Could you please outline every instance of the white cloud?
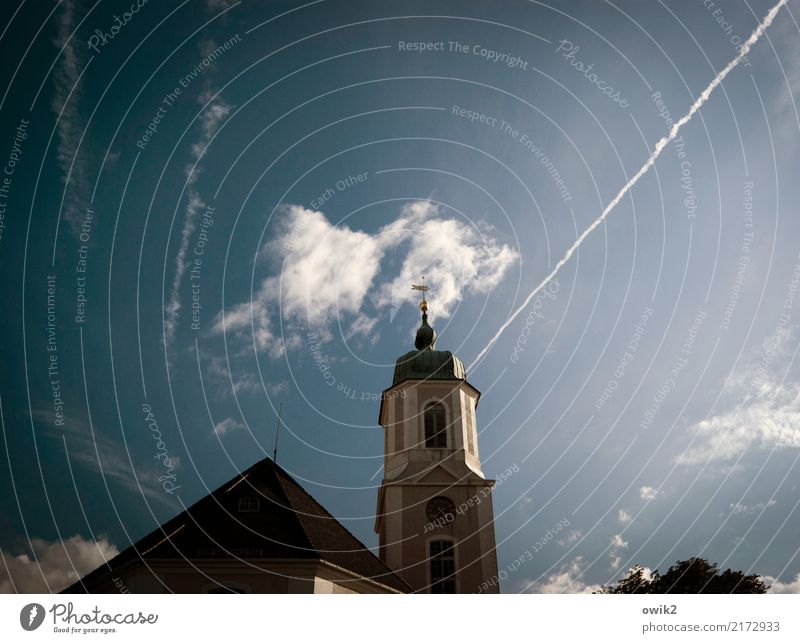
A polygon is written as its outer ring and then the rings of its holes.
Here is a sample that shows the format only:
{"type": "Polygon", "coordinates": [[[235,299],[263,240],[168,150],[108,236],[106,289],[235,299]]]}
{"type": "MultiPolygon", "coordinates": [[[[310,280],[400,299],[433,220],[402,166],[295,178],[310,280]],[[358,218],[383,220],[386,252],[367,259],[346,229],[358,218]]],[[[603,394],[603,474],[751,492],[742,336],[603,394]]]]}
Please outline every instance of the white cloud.
{"type": "Polygon", "coordinates": [[[184,218],[184,224],[181,234],[180,243],[176,259],[175,273],[169,301],[166,306],[164,326],[165,330],[165,343],[169,348],[176,332],[182,306],[180,295],[180,289],[188,264],[187,257],[192,236],[196,230],[196,221],[198,213],[205,208],[205,204],[199,194],[194,188],[190,187],[187,192],[187,201],[184,218]]]}
{"type": "Polygon", "coordinates": [[[2,552],[1,556],[4,564],[0,565],[0,593],[42,593],[59,592],[119,553],[118,549],[104,537],[95,542],[76,535],[62,541],[49,542],[38,538],[31,539],[29,552],[15,554],[2,552]]]}
{"type": "Polygon", "coordinates": [[[580,540],[583,536],[582,532],[577,530],[573,530],[563,539],[557,541],[558,544],[563,547],[570,546],[574,544],[580,540]]]}
{"type": "Polygon", "coordinates": [[[286,344],[283,340],[275,335],[269,315],[269,309],[267,303],[271,298],[271,294],[265,289],[267,285],[265,282],[260,293],[249,302],[238,304],[228,311],[220,313],[215,317],[211,330],[213,334],[239,332],[252,327],[255,338],[256,345],[259,350],[265,350],[270,357],[275,358],[281,357],[285,354],[286,344]]]}
{"type": "MultiPolygon", "coordinates": [[[[228,399],[234,395],[251,394],[263,395],[264,391],[270,396],[275,397],[285,394],[289,389],[289,382],[285,380],[262,381],[257,371],[248,371],[246,362],[238,356],[231,356],[231,368],[228,367],[229,361],[225,356],[214,356],[203,354],[203,369],[204,389],[209,398],[219,400],[228,399]]],[[[267,377],[266,371],[261,374],[267,377]]]]}
{"type": "Polygon", "coordinates": [[[86,140],[81,140],[85,133],[85,119],[80,108],[82,93],[79,80],[87,62],[83,48],[76,45],[77,39],[72,37],[81,16],[76,15],[78,8],[73,0],[67,0],[61,4],[61,10],[56,21],[57,35],[54,44],[62,50],[53,74],[54,90],[52,96],[51,109],[59,118],[57,126],[57,156],[63,179],[66,183],[63,216],[71,225],[74,231],[78,231],[83,215],[82,211],[88,201],[89,183],[89,176],[86,140]]]}
{"type": "Polygon", "coordinates": [[[620,534],[615,534],[611,540],[611,547],[617,549],[627,549],[630,542],[623,540],[620,534]]]}
{"type": "Polygon", "coordinates": [[[267,383],[266,386],[268,393],[272,396],[277,396],[285,393],[288,391],[289,385],[288,381],[282,380],[276,383],[267,383]]]}
{"type": "Polygon", "coordinates": [[[625,524],[629,523],[632,519],[632,517],[627,511],[623,510],[619,510],[618,517],[618,519],[621,524],[625,524]]]}
{"type": "Polygon", "coordinates": [[[728,379],[723,392],[723,403],[729,407],[725,411],[693,425],[690,430],[695,434],[692,445],[675,459],[682,465],[696,465],[734,460],[750,449],[800,449],[800,382],[782,381],[791,361],[789,346],[795,342],[796,326],[765,339],[760,352],[728,379]]]}
{"type": "MultiPolygon", "coordinates": [[[[205,107],[200,117],[200,122],[203,133],[203,138],[200,142],[193,145],[192,150],[194,156],[197,160],[204,154],[206,146],[211,140],[216,133],[222,123],[228,116],[232,108],[218,93],[208,88],[198,97],[197,102],[205,107]]],[[[214,47],[213,41],[208,47],[214,47]]],[[[204,44],[201,43],[201,50],[204,44]]]]}
{"type": "Polygon", "coordinates": [[[582,579],[584,563],[582,556],[578,556],[559,570],[542,581],[525,581],[520,588],[525,593],[558,594],[586,594],[600,591],[601,586],[596,584],[586,584],[582,579]]]}
{"type": "Polygon", "coordinates": [[[237,394],[258,392],[263,388],[257,374],[239,369],[232,373],[228,367],[228,361],[225,356],[204,356],[205,365],[203,374],[208,383],[205,387],[207,393],[211,393],[220,398],[230,396],[232,391],[237,394]]]}
{"type": "Polygon", "coordinates": [[[782,400],[775,403],[762,399],[749,401],[744,408],[715,416],[695,424],[693,428],[699,443],[689,449],[678,457],[678,462],[685,465],[702,464],[719,460],[724,461],[736,458],[749,448],[800,448],[800,411],[797,406],[797,395],[800,390],[794,387],[777,396],[782,400]]]}
{"type": "Polygon", "coordinates": [[[762,579],[765,584],[769,585],[768,593],[785,594],[796,594],[800,593],[800,572],[793,579],[786,583],[782,582],[771,576],[763,576],[762,579]]]}
{"type": "Polygon", "coordinates": [[[640,498],[644,500],[653,500],[657,496],[658,492],[655,488],[648,486],[642,486],[639,491],[640,498]]]}
{"type": "Polygon", "coordinates": [[[409,284],[416,283],[423,273],[434,288],[436,316],[442,318],[449,317],[465,290],[478,294],[490,291],[518,256],[509,246],[498,244],[492,237],[476,228],[468,221],[440,218],[438,208],[429,202],[421,201],[410,204],[404,208],[397,225],[387,226],[383,233],[384,246],[389,247],[408,242],[409,247],[397,278],[381,286],[379,302],[385,306],[402,297],[402,293],[410,293],[409,284]]]}
{"type": "Polygon", "coordinates": [[[240,430],[246,428],[242,424],[233,418],[229,417],[215,424],[214,433],[221,437],[233,431],[240,430]]]}
{"type": "Polygon", "coordinates": [[[741,503],[730,504],[730,510],[732,514],[753,514],[761,511],[776,504],[776,500],[770,500],[765,503],[761,502],[756,503],[753,505],[748,505],[741,503]]]}
{"type": "MultiPolygon", "coordinates": [[[[199,120],[202,133],[199,139],[191,145],[191,162],[184,168],[187,180],[186,189],[186,204],[179,246],[176,258],[175,271],[169,301],[166,305],[164,326],[165,332],[165,346],[170,347],[176,333],[182,307],[180,290],[186,272],[191,262],[190,247],[193,236],[197,230],[199,214],[205,210],[206,204],[196,186],[197,179],[201,172],[199,164],[208,146],[222,123],[230,113],[232,106],[207,86],[197,99],[198,103],[205,106],[199,120]]],[[[204,40],[200,45],[201,52],[210,44],[204,40]]]]}
{"type": "Polygon", "coordinates": [[[368,338],[373,345],[379,339],[379,335],[374,329],[379,319],[370,317],[360,312],[355,319],[350,323],[350,327],[344,333],[346,339],[349,340],[357,336],[368,338]]]}
{"type": "Polygon", "coordinates": [[[621,566],[622,558],[619,554],[621,550],[628,548],[629,542],[624,540],[620,534],[616,534],[612,536],[609,548],[609,558],[611,569],[616,571],[621,566]]]}
{"type": "Polygon", "coordinates": [[[332,226],[322,213],[305,209],[299,206],[289,206],[288,211],[288,232],[267,245],[271,256],[282,254],[284,262],[281,275],[267,279],[262,294],[269,299],[277,299],[284,317],[306,318],[311,325],[321,325],[336,317],[340,313],[359,313],[377,271],[384,251],[380,237],[343,227],[332,226]]]}
{"type": "Polygon", "coordinates": [[[410,286],[424,274],[428,283],[434,284],[435,302],[431,312],[439,319],[448,318],[464,294],[482,294],[496,286],[518,255],[515,251],[465,222],[443,216],[436,205],[426,200],[405,204],[396,220],[372,234],[331,224],[323,213],[295,205],[286,205],[280,233],[263,248],[262,255],[274,262],[280,273],[264,279],[251,301],[240,303],[216,317],[213,329],[215,333],[248,331],[252,323],[255,329],[257,346],[274,357],[281,357],[289,345],[302,345],[296,333],[282,341],[273,330],[272,314],[301,323],[330,338],[328,327],[338,318],[347,338],[357,334],[373,340],[378,313],[414,299],[410,286]],[[382,280],[382,262],[389,257],[399,261],[399,271],[393,278],[382,280]],[[372,315],[366,311],[369,303],[376,310],[372,315]]]}

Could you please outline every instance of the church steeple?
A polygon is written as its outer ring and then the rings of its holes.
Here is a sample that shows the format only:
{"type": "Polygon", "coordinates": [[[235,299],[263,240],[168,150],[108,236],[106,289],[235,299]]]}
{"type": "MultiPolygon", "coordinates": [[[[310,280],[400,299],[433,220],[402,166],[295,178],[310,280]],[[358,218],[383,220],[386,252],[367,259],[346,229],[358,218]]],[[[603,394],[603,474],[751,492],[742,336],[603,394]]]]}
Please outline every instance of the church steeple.
{"type": "Polygon", "coordinates": [[[416,334],[415,348],[396,359],[392,386],[382,394],[379,422],[385,431],[384,477],[379,493],[375,530],[379,535],[381,559],[417,591],[435,593],[497,591],[496,576],[497,572],[491,492],[494,481],[485,479],[481,467],[477,441],[476,407],[481,393],[467,381],[463,362],[449,351],[436,350],[436,333],[428,322],[428,302],[425,294],[431,289],[424,284],[411,287],[422,292],[420,306],[422,321],[416,334]]]}

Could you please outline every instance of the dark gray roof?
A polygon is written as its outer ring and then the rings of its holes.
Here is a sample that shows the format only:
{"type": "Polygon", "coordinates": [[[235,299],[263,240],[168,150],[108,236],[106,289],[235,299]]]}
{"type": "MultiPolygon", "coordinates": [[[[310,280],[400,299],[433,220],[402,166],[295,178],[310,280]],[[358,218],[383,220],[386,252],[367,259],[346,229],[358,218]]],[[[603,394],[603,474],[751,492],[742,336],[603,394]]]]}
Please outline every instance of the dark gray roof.
{"type": "Polygon", "coordinates": [[[281,467],[268,458],[257,463],[193,505],[65,590],[66,593],[83,593],[91,590],[92,581],[132,561],[155,562],[162,559],[207,559],[246,558],[323,560],[402,592],[411,592],[409,586],[392,571],[329,513],[281,467]],[[256,497],[260,499],[260,510],[252,513],[238,513],[238,500],[243,497],[256,497]]]}

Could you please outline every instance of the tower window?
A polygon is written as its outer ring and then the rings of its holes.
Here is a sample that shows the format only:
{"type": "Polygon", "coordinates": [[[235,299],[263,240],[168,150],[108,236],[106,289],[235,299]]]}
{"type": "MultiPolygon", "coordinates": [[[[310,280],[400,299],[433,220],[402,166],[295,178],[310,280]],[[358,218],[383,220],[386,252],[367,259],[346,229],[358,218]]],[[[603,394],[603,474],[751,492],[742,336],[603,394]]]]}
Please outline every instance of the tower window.
{"type": "Polygon", "coordinates": [[[435,540],[430,542],[430,570],[431,586],[430,591],[434,594],[450,594],[456,592],[454,546],[453,542],[446,540],[435,540]]]}
{"type": "Polygon", "coordinates": [[[473,410],[471,405],[468,405],[467,410],[467,437],[468,453],[474,456],[474,425],[473,410]]]}
{"type": "Polygon", "coordinates": [[[425,445],[428,448],[447,448],[446,414],[443,406],[439,403],[432,403],[426,409],[424,415],[425,445]]]}
{"type": "Polygon", "coordinates": [[[239,499],[238,504],[238,511],[244,513],[252,513],[260,511],[260,501],[258,497],[247,496],[239,499]]]}

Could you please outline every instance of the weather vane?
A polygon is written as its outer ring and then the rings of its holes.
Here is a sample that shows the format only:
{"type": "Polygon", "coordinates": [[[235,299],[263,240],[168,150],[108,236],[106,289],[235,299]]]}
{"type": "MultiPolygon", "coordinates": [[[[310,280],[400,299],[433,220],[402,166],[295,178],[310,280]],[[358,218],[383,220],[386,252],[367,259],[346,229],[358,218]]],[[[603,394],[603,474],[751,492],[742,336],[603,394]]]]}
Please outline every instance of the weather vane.
{"type": "Polygon", "coordinates": [[[416,284],[412,284],[411,289],[421,291],[422,295],[422,300],[420,304],[420,308],[424,311],[423,312],[427,311],[427,303],[425,295],[426,292],[430,291],[429,287],[425,285],[425,277],[423,276],[421,285],[416,284]]]}

